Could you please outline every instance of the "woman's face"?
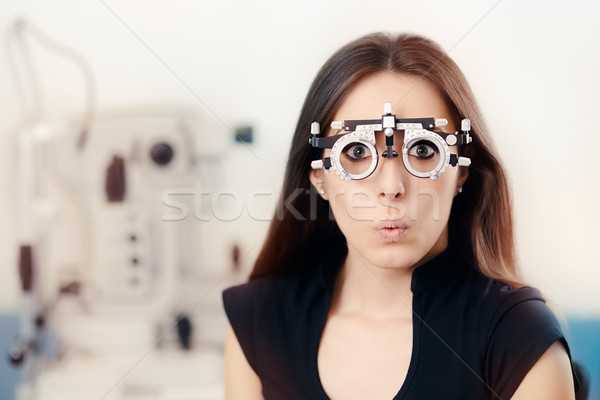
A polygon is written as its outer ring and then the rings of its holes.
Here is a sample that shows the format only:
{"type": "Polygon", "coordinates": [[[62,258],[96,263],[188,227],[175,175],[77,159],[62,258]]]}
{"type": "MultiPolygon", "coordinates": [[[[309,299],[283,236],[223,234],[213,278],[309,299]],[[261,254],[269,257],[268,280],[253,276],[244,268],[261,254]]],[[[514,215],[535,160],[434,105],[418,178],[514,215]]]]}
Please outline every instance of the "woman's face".
{"type": "MultiPolygon", "coordinates": [[[[338,226],[346,238],[350,250],[349,254],[358,253],[361,259],[376,267],[385,268],[411,267],[431,259],[447,247],[447,225],[453,199],[467,176],[466,170],[450,167],[436,180],[415,177],[408,172],[403,164],[401,156],[392,159],[380,157],[385,149],[385,138],[383,132],[376,132],[376,138],[379,163],[373,174],[365,179],[346,182],[333,173],[317,170],[311,172],[311,182],[318,189],[324,189],[324,198],[329,201],[338,226]]],[[[384,102],[392,102],[395,118],[418,118],[423,117],[446,118],[450,124],[442,130],[451,133],[455,132],[455,124],[445,103],[435,87],[427,80],[405,74],[386,72],[369,76],[359,83],[348,95],[335,115],[334,121],[380,118],[383,113],[384,102]]],[[[400,155],[403,141],[402,132],[396,130],[394,140],[394,149],[400,155]]],[[[330,150],[326,148],[324,156],[330,156],[330,150]]],[[[329,130],[328,136],[339,133],[329,130]]],[[[456,152],[456,148],[451,147],[451,152],[456,152]]]]}

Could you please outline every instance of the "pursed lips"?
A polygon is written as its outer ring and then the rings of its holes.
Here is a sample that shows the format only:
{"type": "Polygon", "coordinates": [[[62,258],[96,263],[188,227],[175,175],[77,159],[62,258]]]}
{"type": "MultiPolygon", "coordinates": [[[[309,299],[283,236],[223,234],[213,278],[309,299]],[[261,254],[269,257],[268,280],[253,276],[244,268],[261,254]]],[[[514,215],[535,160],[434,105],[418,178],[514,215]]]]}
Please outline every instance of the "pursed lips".
{"type": "Polygon", "coordinates": [[[397,220],[384,220],[380,221],[375,224],[375,228],[380,237],[387,242],[393,242],[397,241],[402,237],[409,227],[406,223],[401,220],[395,219],[397,220]]]}

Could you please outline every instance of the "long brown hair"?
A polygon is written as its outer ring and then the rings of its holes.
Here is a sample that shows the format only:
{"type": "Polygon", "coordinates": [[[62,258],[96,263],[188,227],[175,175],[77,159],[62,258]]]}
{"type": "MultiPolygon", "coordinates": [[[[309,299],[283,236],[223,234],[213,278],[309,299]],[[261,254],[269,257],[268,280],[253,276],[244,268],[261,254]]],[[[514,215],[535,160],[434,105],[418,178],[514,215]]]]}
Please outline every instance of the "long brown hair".
{"type": "Polygon", "coordinates": [[[471,119],[473,141],[463,152],[473,160],[462,193],[454,198],[449,221],[449,245],[457,249],[466,261],[489,277],[518,285],[519,277],[515,259],[511,200],[506,175],[501,165],[472,92],[464,76],[458,67],[437,44],[425,38],[410,34],[393,35],[377,33],[359,38],[338,50],[323,66],[313,82],[303,105],[290,149],[281,196],[264,244],[249,279],[284,274],[311,273],[316,262],[327,253],[334,253],[341,257],[345,254],[345,239],[329,213],[329,204],[316,194],[309,180],[310,162],[321,157],[322,150],[314,148],[308,144],[311,122],[316,121],[323,127],[329,126],[335,113],[343,100],[359,81],[374,73],[388,71],[410,74],[429,80],[437,87],[457,122],[463,118],[471,119]]]}

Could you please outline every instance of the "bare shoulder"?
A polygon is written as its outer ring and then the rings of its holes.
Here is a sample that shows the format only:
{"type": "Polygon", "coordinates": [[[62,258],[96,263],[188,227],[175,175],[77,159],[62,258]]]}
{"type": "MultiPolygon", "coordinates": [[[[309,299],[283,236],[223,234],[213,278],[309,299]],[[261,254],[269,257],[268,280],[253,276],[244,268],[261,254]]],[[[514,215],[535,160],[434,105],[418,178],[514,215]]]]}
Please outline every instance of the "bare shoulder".
{"type": "Polygon", "coordinates": [[[258,377],[246,359],[238,340],[230,324],[228,322],[225,343],[225,400],[262,400],[262,386],[258,377]]]}
{"type": "Polygon", "coordinates": [[[527,374],[512,397],[511,400],[523,400],[544,398],[550,400],[557,399],[555,400],[575,399],[574,390],[574,385],[569,358],[567,353],[563,345],[559,340],[552,344],[533,366],[527,374]]]}

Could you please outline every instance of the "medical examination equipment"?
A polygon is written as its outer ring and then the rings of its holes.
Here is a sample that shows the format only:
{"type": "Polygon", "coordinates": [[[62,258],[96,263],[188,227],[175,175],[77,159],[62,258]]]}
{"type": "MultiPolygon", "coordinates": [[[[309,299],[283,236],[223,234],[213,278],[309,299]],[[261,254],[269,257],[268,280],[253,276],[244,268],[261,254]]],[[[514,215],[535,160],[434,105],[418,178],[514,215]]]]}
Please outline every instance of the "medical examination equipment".
{"type": "Polygon", "coordinates": [[[24,380],[17,397],[22,400],[80,399],[89,397],[124,400],[142,398],[155,399],[222,399],[222,340],[225,324],[220,308],[220,291],[215,282],[231,265],[230,257],[234,240],[220,248],[204,244],[215,221],[199,221],[192,215],[174,215],[165,202],[165,193],[192,209],[209,200],[190,196],[195,188],[210,189],[224,182],[221,159],[233,137],[225,126],[192,108],[163,105],[122,106],[114,109],[97,110],[89,65],[77,54],[48,38],[31,24],[21,20],[16,23],[9,43],[24,116],[17,132],[16,204],[20,249],[19,267],[23,291],[20,338],[8,354],[14,362],[22,365],[24,380]],[[43,116],[38,84],[26,91],[24,83],[37,81],[24,32],[29,32],[38,43],[76,62],[85,71],[88,102],[83,117],[73,121],[50,122],[43,116]],[[16,71],[26,71],[26,78],[16,71]]]}
{"type": "Polygon", "coordinates": [[[346,181],[364,179],[371,175],[378,165],[379,157],[376,147],[375,132],[384,131],[386,150],[380,155],[384,158],[394,158],[399,156],[393,149],[395,130],[404,132],[404,137],[401,153],[405,168],[415,177],[436,179],[450,166],[470,166],[470,159],[450,152],[449,146],[462,146],[472,142],[469,119],[463,119],[461,125],[461,133],[450,134],[433,129],[447,125],[447,119],[422,118],[398,119],[392,112],[393,104],[387,101],[384,106],[384,114],[379,120],[355,120],[335,121],[331,123],[331,130],[344,130],[344,133],[332,136],[320,137],[320,124],[314,121],[311,126],[311,137],[308,142],[315,148],[331,148],[331,155],[321,160],[316,160],[311,163],[312,169],[325,169],[328,173],[331,167],[339,177],[346,181]]]}

